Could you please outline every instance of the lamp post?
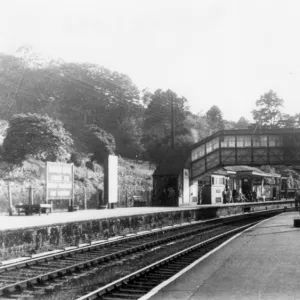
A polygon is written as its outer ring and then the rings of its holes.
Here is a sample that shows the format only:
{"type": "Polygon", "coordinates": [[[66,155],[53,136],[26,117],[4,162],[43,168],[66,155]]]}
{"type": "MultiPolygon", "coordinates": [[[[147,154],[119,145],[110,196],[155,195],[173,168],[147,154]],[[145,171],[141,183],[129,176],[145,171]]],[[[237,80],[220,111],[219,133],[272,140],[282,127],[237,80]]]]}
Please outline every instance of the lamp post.
{"type": "Polygon", "coordinates": [[[7,181],[7,190],[8,194],[9,208],[9,215],[12,216],[12,212],[13,210],[12,205],[12,201],[11,186],[11,182],[9,181],[7,181]]]}

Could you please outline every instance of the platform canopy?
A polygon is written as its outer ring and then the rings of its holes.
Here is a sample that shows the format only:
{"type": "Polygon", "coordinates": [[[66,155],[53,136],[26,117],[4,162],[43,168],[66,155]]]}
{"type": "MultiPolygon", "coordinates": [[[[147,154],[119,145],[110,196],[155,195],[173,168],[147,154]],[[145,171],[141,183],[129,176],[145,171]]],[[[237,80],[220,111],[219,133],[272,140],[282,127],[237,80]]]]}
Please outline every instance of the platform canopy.
{"type": "Polygon", "coordinates": [[[280,178],[281,176],[280,174],[272,173],[268,173],[264,172],[259,169],[254,167],[244,166],[227,166],[223,168],[228,172],[235,172],[237,176],[251,176],[255,177],[256,176],[265,177],[280,178]]]}

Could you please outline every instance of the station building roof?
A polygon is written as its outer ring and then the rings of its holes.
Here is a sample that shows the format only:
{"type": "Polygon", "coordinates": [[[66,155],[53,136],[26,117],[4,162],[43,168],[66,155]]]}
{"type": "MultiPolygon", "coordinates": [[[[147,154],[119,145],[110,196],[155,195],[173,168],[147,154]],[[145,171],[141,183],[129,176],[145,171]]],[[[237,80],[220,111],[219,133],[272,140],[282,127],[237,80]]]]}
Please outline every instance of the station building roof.
{"type": "Polygon", "coordinates": [[[267,173],[255,167],[246,166],[242,165],[239,165],[235,166],[225,166],[224,168],[228,173],[229,174],[234,174],[234,173],[239,176],[243,175],[246,176],[256,176],[267,177],[280,178],[281,176],[280,174],[272,173],[267,173]]]}

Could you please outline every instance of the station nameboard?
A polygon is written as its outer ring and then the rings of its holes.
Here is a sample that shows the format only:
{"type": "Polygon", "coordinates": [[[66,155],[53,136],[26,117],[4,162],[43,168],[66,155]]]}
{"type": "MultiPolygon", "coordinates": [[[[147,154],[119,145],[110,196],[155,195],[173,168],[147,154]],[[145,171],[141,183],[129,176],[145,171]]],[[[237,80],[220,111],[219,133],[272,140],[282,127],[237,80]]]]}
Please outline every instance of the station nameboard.
{"type": "Polygon", "coordinates": [[[74,179],[74,168],[73,164],[62,163],[54,162],[46,162],[46,196],[47,194],[46,200],[70,199],[73,199],[74,179]]]}

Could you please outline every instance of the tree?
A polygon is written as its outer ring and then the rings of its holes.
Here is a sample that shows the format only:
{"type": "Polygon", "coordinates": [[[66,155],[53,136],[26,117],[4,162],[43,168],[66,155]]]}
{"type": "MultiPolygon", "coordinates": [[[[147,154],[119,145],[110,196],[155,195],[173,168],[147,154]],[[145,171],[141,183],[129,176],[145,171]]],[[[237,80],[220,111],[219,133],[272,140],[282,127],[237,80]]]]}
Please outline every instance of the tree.
{"type": "MultiPolygon", "coordinates": [[[[56,60],[44,60],[42,64],[40,58],[31,53],[28,47],[20,50],[18,57],[0,54],[0,77],[0,118],[9,119],[13,114],[34,112],[41,114],[47,114],[51,117],[60,119],[80,145],[79,133],[86,124],[93,124],[112,134],[116,139],[116,144],[121,152],[125,146],[131,148],[127,144],[123,146],[121,137],[124,132],[124,128],[128,126],[128,119],[131,120],[136,132],[142,132],[142,123],[141,116],[144,112],[144,107],[140,102],[139,91],[128,75],[112,71],[99,65],[87,63],[68,63],[56,60]]],[[[135,139],[135,147],[138,143],[135,139]]]]}
{"type": "Polygon", "coordinates": [[[193,139],[193,143],[195,143],[208,136],[207,129],[207,125],[205,116],[198,114],[194,114],[190,112],[187,112],[185,120],[183,121],[183,125],[184,131],[187,135],[192,137],[193,139]]]}
{"type": "MultiPolygon", "coordinates": [[[[173,108],[175,128],[175,137],[188,134],[190,133],[190,129],[186,126],[185,122],[187,117],[188,111],[187,99],[183,97],[179,97],[172,90],[163,91],[159,89],[152,94],[147,91],[147,99],[143,101],[147,107],[144,114],[143,133],[142,142],[146,150],[145,154],[147,158],[157,162],[161,159],[165,152],[171,145],[171,115],[172,101],[173,103],[173,108]]],[[[176,139],[175,144],[176,146],[176,139]]]]}
{"type": "Polygon", "coordinates": [[[236,123],[234,121],[228,120],[223,120],[224,128],[222,128],[226,130],[235,129],[235,127],[236,123]]]}
{"type": "Polygon", "coordinates": [[[171,128],[171,114],[172,100],[174,107],[175,129],[178,133],[182,128],[182,123],[186,117],[186,113],[188,112],[187,99],[183,97],[178,97],[172,90],[163,91],[160,89],[158,89],[150,96],[151,100],[148,105],[145,111],[144,118],[144,132],[153,134],[159,137],[163,137],[170,134],[171,128]]]}
{"type": "Polygon", "coordinates": [[[278,123],[281,118],[281,113],[280,109],[283,105],[284,101],[278,97],[276,93],[271,90],[267,93],[266,93],[260,97],[260,99],[256,101],[256,105],[258,109],[254,110],[252,110],[253,117],[256,122],[263,126],[274,128],[278,127],[280,123],[278,123]]]}
{"type": "Polygon", "coordinates": [[[84,127],[85,128],[81,131],[82,137],[82,138],[85,142],[89,151],[93,153],[92,157],[92,161],[96,161],[100,163],[103,163],[106,157],[110,154],[114,154],[114,153],[116,149],[115,140],[113,136],[97,126],[97,125],[92,124],[84,127]]]}
{"type": "Polygon", "coordinates": [[[206,116],[206,118],[210,133],[213,133],[219,130],[220,130],[224,129],[225,125],[224,124],[223,115],[219,107],[215,105],[214,105],[207,111],[206,116]]]}
{"type": "Polygon", "coordinates": [[[21,162],[29,156],[46,161],[46,160],[53,161],[59,160],[64,161],[68,160],[69,153],[73,144],[73,141],[70,133],[65,130],[62,122],[58,120],[54,120],[46,115],[33,114],[29,113],[27,114],[18,114],[13,116],[9,121],[9,125],[6,136],[3,143],[4,155],[5,160],[14,162],[16,163],[21,162]]]}
{"type": "Polygon", "coordinates": [[[123,119],[122,126],[118,131],[115,136],[118,152],[121,155],[133,159],[140,158],[145,150],[141,142],[142,134],[141,126],[139,124],[139,120],[136,119],[132,117],[130,118],[123,119]]]}
{"type": "Polygon", "coordinates": [[[244,117],[242,116],[236,123],[234,127],[236,128],[234,129],[247,129],[250,125],[250,121],[249,121],[244,117]]]}
{"type": "Polygon", "coordinates": [[[293,115],[285,114],[281,114],[281,118],[278,122],[278,125],[283,128],[299,128],[300,126],[300,113],[293,115]]]}

